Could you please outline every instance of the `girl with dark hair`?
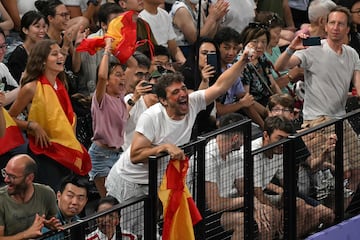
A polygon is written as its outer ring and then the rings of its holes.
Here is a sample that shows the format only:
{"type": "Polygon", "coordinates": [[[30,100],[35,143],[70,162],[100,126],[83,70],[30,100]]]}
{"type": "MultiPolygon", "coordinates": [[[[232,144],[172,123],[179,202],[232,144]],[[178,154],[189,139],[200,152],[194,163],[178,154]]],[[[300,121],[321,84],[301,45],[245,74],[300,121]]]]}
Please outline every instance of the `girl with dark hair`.
{"type": "MultiPolygon", "coordinates": [[[[214,83],[221,73],[220,56],[220,52],[218,47],[216,43],[212,39],[208,38],[201,38],[195,43],[194,47],[196,56],[191,53],[186,62],[182,67],[180,72],[184,75],[184,82],[190,91],[195,91],[201,89],[205,89],[214,84],[214,83]],[[207,54],[214,54],[217,60],[216,62],[216,66],[211,66],[207,61],[207,54]]],[[[199,113],[196,121],[194,127],[192,137],[195,138],[199,135],[216,129],[216,123],[215,116],[211,116],[211,112],[212,112],[214,108],[214,104],[209,104],[207,108],[199,113]]]]}
{"type": "Polygon", "coordinates": [[[45,37],[47,29],[47,25],[46,25],[44,16],[40,12],[34,11],[30,11],[25,13],[21,19],[21,28],[20,36],[23,40],[23,44],[17,46],[14,50],[9,57],[7,65],[12,75],[19,84],[23,72],[24,72],[28,57],[29,54],[34,45],[45,37]]]}
{"type": "Polygon", "coordinates": [[[80,53],[75,50],[76,46],[88,35],[89,31],[84,29],[88,26],[88,20],[81,16],[70,19],[70,13],[64,4],[59,0],[37,0],[35,3],[36,8],[45,16],[45,20],[48,25],[48,28],[46,38],[53,39],[61,48],[62,53],[66,56],[65,69],[69,84],[69,90],[70,95],[77,92],[77,78],[76,73],[80,71],[81,63],[81,58],[80,53]]]}
{"type": "Polygon", "coordinates": [[[80,175],[86,175],[91,168],[91,164],[89,156],[86,150],[79,142],[76,138],[75,133],[76,118],[64,82],[65,77],[64,68],[65,57],[61,52],[59,45],[53,40],[46,39],[36,43],[30,53],[27,65],[25,71],[26,73],[21,82],[21,88],[18,96],[8,112],[14,119],[17,124],[22,130],[26,131],[29,141],[29,150],[39,167],[39,172],[37,182],[43,183],[49,185],[56,191],[58,190],[58,182],[72,171],[80,175]],[[28,109],[29,114],[27,120],[20,120],[16,117],[25,109],[28,109]]]}
{"type": "MultiPolygon", "coordinates": [[[[99,66],[96,89],[93,95],[91,109],[93,130],[94,134],[92,140],[93,142],[89,149],[89,152],[93,166],[89,174],[91,180],[93,180],[101,197],[106,196],[106,189],[104,186],[105,180],[112,166],[120,157],[123,151],[121,147],[124,142],[124,137],[125,125],[129,116],[124,99],[126,91],[125,84],[126,79],[123,67],[119,62],[110,62],[111,52],[111,48],[112,38],[105,38],[106,43],[102,59],[99,66]]],[[[134,61],[133,57],[129,58],[134,61]]]]}

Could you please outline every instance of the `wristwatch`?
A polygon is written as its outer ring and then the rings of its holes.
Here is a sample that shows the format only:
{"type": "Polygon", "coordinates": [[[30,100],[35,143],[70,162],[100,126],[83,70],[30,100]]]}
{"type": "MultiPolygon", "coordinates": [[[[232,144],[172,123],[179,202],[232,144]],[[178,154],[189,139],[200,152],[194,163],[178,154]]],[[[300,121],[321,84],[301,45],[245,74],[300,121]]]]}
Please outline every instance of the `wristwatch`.
{"type": "Polygon", "coordinates": [[[88,6],[91,2],[94,6],[98,6],[99,3],[98,0],[88,0],[87,3],[88,6]]]}
{"type": "Polygon", "coordinates": [[[130,106],[134,106],[135,105],[135,101],[131,98],[129,98],[127,102],[128,105],[130,106]]]}

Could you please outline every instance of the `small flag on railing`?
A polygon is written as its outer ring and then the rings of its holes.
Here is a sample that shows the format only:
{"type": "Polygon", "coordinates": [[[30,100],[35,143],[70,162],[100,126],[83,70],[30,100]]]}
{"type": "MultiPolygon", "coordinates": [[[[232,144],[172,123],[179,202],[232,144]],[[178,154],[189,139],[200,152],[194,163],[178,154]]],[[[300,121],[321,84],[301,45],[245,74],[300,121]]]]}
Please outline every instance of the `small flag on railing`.
{"type": "Polygon", "coordinates": [[[195,239],[193,225],[199,222],[202,218],[197,208],[185,183],[187,171],[189,167],[189,158],[185,158],[187,159],[182,161],[178,160],[170,160],[158,192],[159,197],[163,205],[164,213],[164,222],[162,236],[162,240],[171,240],[182,239],[190,240],[195,239]]]}

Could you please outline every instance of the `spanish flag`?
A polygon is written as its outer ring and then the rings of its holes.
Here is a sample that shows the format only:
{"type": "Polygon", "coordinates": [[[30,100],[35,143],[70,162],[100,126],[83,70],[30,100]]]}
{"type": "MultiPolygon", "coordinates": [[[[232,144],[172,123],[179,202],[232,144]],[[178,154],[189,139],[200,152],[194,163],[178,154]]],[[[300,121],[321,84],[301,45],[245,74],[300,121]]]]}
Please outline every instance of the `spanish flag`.
{"type": "Polygon", "coordinates": [[[34,96],[28,116],[28,120],[37,122],[44,130],[47,134],[50,140],[50,146],[46,148],[35,145],[35,139],[33,135],[28,134],[30,149],[36,154],[43,154],[49,157],[70,169],[77,174],[81,175],[85,175],[90,171],[92,166],[89,154],[85,148],[77,139],[74,131],[76,122],[70,99],[64,86],[59,79],[56,79],[57,90],[54,89],[54,88],[44,76],[39,78],[34,96]]]}
{"type": "Polygon", "coordinates": [[[14,120],[13,119],[4,108],[1,108],[0,111],[2,111],[5,119],[6,125],[6,129],[4,137],[0,137],[0,155],[4,154],[9,151],[25,143],[24,139],[22,135],[21,131],[14,120]]]}
{"type": "Polygon", "coordinates": [[[92,38],[87,38],[83,40],[76,49],[76,51],[83,52],[87,52],[92,55],[96,53],[100,49],[105,47],[105,43],[104,38],[110,37],[114,39],[112,43],[112,53],[123,65],[128,60],[130,56],[134,53],[137,46],[137,33],[136,35],[137,25],[136,21],[137,17],[137,13],[134,11],[126,11],[115,18],[110,22],[105,36],[92,38]]]}
{"type": "Polygon", "coordinates": [[[185,161],[175,160],[170,160],[158,192],[159,197],[163,205],[164,215],[164,221],[162,239],[165,240],[190,240],[195,239],[193,225],[199,222],[202,218],[197,208],[185,183],[187,171],[189,167],[189,160],[187,157],[185,161]]]}

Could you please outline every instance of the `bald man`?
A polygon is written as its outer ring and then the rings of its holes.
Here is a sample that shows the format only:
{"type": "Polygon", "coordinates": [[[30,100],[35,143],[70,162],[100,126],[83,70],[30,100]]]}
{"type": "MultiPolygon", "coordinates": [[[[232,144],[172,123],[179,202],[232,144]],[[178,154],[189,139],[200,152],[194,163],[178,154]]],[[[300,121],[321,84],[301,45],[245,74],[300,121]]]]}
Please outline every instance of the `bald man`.
{"type": "Polygon", "coordinates": [[[47,186],[33,182],[37,170],[37,166],[34,160],[29,156],[25,154],[21,154],[13,157],[9,160],[5,168],[1,169],[1,173],[7,186],[0,188],[0,240],[5,239],[26,239],[35,238],[41,235],[41,229],[44,225],[52,229],[57,229],[61,225],[58,219],[55,218],[57,211],[55,194],[51,188],[47,186]]]}

